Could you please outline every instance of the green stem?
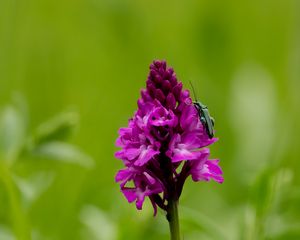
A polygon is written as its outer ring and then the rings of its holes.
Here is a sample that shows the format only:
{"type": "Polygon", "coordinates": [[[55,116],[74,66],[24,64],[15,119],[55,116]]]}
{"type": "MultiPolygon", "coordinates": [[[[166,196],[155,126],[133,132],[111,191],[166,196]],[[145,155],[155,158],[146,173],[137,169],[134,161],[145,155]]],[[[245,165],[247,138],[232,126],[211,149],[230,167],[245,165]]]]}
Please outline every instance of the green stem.
{"type": "Polygon", "coordinates": [[[179,226],[178,209],[178,201],[176,200],[171,199],[168,203],[167,218],[169,225],[170,230],[171,240],[180,240],[180,230],[179,226]]]}

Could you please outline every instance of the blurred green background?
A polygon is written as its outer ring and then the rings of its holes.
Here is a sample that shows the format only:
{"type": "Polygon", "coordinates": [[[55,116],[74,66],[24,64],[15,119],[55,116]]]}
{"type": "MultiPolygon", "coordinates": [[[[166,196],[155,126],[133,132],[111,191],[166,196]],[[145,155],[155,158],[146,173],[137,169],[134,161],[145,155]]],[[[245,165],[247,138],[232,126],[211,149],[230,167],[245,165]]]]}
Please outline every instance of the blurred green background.
{"type": "Polygon", "coordinates": [[[153,59],[165,59],[175,70],[179,79],[189,88],[189,81],[193,81],[199,99],[208,105],[211,113],[215,117],[218,141],[212,148],[212,156],[221,160],[225,181],[222,185],[215,183],[195,183],[188,179],[180,203],[180,217],[184,239],[234,240],[245,239],[300,239],[300,176],[299,172],[300,98],[300,2],[296,0],[274,1],[186,1],[82,0],[44,1],[32,0],[0,0],[0,93],[1,125],[0,228],[0,240],[20,239],[67,240],[168,239],[168,225],[161,211],[155,219],[150,205],[147,200],[143,210],[138,212],[133,204],[129,204],[119,191],[119,187],[114,181],[114,175],[123,165],[112,156],[116,150],[114,144],[118,128],[126,125],[135,110],[140,88],[145,86],[149,65],[153,59]],[[60,113],[61,115],[43,125],[39,125],[60,113]],[[67,140],[65,136],[70,129],[73,136],[67,140]],[[41,145],[54,142],[61,145],[41,145]],[[74,128],[79,117],[79,127],[74,128]]]}

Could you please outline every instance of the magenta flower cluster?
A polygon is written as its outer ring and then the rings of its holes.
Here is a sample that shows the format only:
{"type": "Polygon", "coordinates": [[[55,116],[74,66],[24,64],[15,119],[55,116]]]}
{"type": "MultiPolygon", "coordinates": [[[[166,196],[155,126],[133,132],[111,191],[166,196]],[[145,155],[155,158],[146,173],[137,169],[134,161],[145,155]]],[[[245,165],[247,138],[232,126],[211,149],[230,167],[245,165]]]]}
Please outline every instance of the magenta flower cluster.
{"type": "Polygon", "coordinates": [[[194,106],[188,90],[183,90],[182,82],[178,82],[175,74],[172,68],[168,68],[165,61],[154,61],[150,66],[150,71],[146,85],[146,89],[141,90],[141,97],[138,101],[138,109],[129,121],[128,126],[119,130],[119,136],[115,144],[122,149],[115,153],[115,157],[123,161],[125,168],[118,171],[115,180],[120,184],[121,190],[129,202],[135,202],[137,209],[142,209],[143,203],[148,196],[154,208],[155,215],[158,206],[166,211],[168,199],[179,199],[185,181],[189,175],[195,181],[208,181],[212,179],[219,183],[223,183],[222,171],[218,164],[219,160],[209,160],[210,150],[206,147],[215,142],[216,138],[209,138],[199,118],[198,111],[194,106]]]}

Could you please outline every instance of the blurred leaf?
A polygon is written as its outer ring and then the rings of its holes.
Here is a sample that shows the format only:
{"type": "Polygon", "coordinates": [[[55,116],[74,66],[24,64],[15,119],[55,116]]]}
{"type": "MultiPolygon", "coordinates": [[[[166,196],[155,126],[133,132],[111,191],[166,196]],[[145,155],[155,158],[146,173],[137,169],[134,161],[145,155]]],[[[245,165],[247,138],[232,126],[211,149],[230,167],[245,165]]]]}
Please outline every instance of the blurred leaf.
{"type": "Polygon", "coordinates": [[[16,158],[19,151],[24,141],[26,129],[25,122],[23,117],[21,113],[15,108],[11,106],[7,106],[1,113],[0,118],[0,152],[7,160],[12,161],[16,158]]]}
{"type": "Polygon", "coordinates": [[[40,125],[36,130],[35,134],[34,135],[34,144],[38,144],[54,140],[63,140],[67,138],[73,132],[74,128],[78,125],[79,117],[77,113],[73,112],[67,112],[56,116],[53,118],[40,125]]]}
{"type": "Polygon", "coordinates": [[[55,141],[51,141],[53,142],[50,142],[38,145],[35,149],[33,149],[32,153],[34,156],[43,157],[49,159],[57,160],[71,163],[78,164],[84,167],[88,168],[93,166],[94,162],[92,158],[82,152],[80,149],[73,145],[67,143],[55,141]]]}
{"type": "Polygon", "coordinates": [[[0,239],[3,240],[13,240],[17,239],[13,236],[13,234],[6,226],[0,225],[0,239]]]}
{"type": "Polygon", "coordinates": [[[117,232],[117,227],[114,223],[105,212],[94,206],[85,206],[82,210],[80,214],[80,219],[82,223],[86,226],[87,231],[83,231],[83,238],[81,239],[100,240],[113,240],[117,239],[118,231],[117,232]],[[87,239],[87,235],[89,236],[87,239]]]}
{"type": "Polygon", "coordinates": [[[54,239],[50,236],[46,236],[37,229],[33,229],[32,232],[32,239],[30,240],[52,240],[54,239]]]}
{"type": "Polygon", "coordinates": [[[22,178],[18,176],[14,176],[13,178],[22,195],[23,198],[26,206],[30,205],[33,201],[34,201],[50,186],[53,181],[54,177],[54,174],[47,172],[40,172],[38,173],[33,175],[28,178],[22,178]]]}
{"type": "Polygon", "coordinates": [[[242,168],[247,168],[247,171],[243,172],[241,180],[246,182],[253,181],[253,176],[256,176],[257,172],[262,171],[267,162],[270,157],[271,150],[274,142],[276,131],[274,131],[274,125],[277,123],[276,112],[277,101],[272,77],[266,68],[256,63],[249,64],[249,63],[240,67],[238,71],[237,71],[231,84],[231,92],[232,90],[229,114],[229,120],[235,133],[237,138],[236,147],[236,162],[233,166],[237,169],[242,168]]]}
{"type": "Polygon", "coordinates": [[[299,240],[300,238],[300,224],[298,223],[291,224],[290,225],[285,231],[280,234],[276,235],[278,236],[267,237],[266,239],[269,240],[299,240]]]}

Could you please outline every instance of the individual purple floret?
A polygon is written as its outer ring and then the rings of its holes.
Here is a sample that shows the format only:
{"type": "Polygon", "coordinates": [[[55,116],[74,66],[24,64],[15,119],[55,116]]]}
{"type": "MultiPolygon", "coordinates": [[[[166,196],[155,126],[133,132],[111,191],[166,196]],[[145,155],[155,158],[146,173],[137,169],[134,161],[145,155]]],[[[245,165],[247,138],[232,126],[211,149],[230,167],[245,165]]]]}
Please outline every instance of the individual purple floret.
{"type": "Polygon", "coordinates": [[[115,179],[121,186],[121,190],[129,202],[135,202],[137,209],[141,209],[145,198],[148,196],[154,208],[155,215],[158,207],[167,210],[167,202],[171,199],[178,200],[182,191],[183,185],[189,175],[193,181],[208,181],[211,179],[219,183],[223,183],[222,170],[218,164],[219,160],[208,160],[210,152],[207,146],[218,140],[215,138],[209,138],[199,118],[197,110],[194,106],[188,90],[183,90],[182,82],[178,82],[175,74],[172,68],[167,67],[165,61],[154,61],[150,66],[150,72],[146,84],[146,89],[141,90],[141,97],[138,101],[138,109],[135,113],[132,119],[129,120],[128,127],[120,129],[118,138],[115,144],[122,149],[115,153],[115,157],[123,161],[125,168],[118,172],[115,179]],[[130,182],[134,184],[127,184],[130,182]]]}

